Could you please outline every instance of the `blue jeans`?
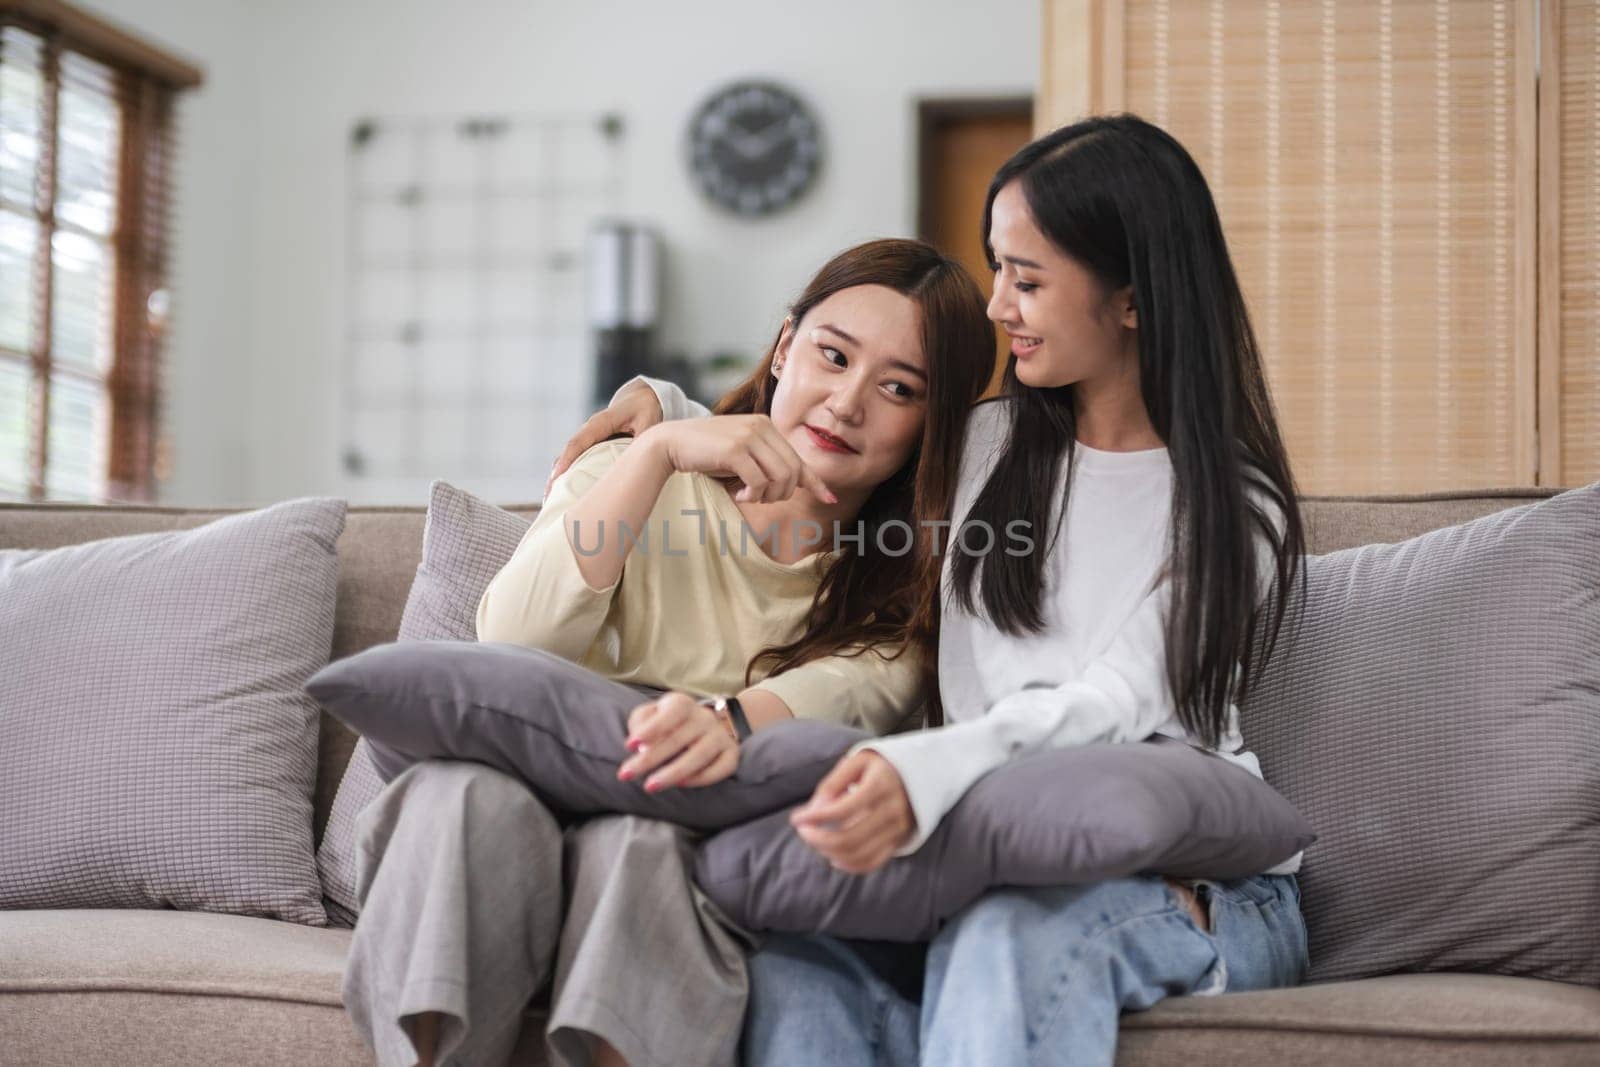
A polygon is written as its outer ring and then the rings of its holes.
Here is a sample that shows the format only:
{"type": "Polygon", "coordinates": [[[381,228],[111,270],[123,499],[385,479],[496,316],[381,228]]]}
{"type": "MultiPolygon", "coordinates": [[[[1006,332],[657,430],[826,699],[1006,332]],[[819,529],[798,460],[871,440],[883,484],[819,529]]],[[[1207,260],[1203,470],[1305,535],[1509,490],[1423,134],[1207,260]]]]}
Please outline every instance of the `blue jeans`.
{"type": "Polygon", "coordinates": [[[1232,882],[1199,882],[1196,894],[1209,910],[1210,932],[1197,925],[1170,885],[1158,877],[1135,877],[1076,887],[992,890],[942,928],[921,959],[919,947],[849,942],[825,936],[772,935],[752,958],[743,1054],[752,1067],[789,1064],[872,1065],[1110,1065],[1114,1059],[1120,1012],[1148,1009],[1167,996],[1254,990],[1297,984],[1307,968],[1306,935],[1294,876],[1264,876],[1232,882]]]}

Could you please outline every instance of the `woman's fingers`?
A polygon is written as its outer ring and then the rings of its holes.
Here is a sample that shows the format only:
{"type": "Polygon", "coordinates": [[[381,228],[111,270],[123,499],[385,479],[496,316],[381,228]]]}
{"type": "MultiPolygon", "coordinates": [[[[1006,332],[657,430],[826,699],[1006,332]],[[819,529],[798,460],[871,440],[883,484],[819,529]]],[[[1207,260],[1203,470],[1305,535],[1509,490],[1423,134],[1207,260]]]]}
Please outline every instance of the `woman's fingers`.
{"type": "Polygon", "coordinates": [[[791,815],[791,822],[802,839],[837,868],[852,873],[863,873],[884,864],[914,828],[914,821],[901,779],[889,762],[868,749],[842,760],[819,785],[811,801],[791,815]]]}
{"type": "MultiPolygon", "coordinates": [[[[761,468],[767,480],[759,499],[764,502],[773,502],[787,499],[792,495],[798,479],[797,460],[791,461],[769,440],[759,434],[752,437],[747,446],[751,456],[761,468]]],[[[787,446],[780,439],[779,444],[787,446]]]]}
{"type": "Polygon", "coordinates": [[[585,421],[567,442],[551,470],[546,483],[544,492],[547,497],[553,484],[577,458],[590,448],[613,435],[622,431],[622,417],[609,408],[598,412],[585,421]]]}
{"type": "Polygon", "coordinates": [[[837,503],[837,497],[816,472],[805,461],[789,441],[783,437],[769,419],[765,425],[786,460],[792,463],[795,482],[790,491],[803,487],[828,503],[837,503]]]}
{"type": "Polygon", "coordinates": [[[791,815],[791,823],[796,826],[824,827],[836,830],[850,824],[871,802],[870,795],[858,789],[838,797],[822,800],[813,799],[791,815]]]}
{"type": "Polygon", "coordinates": [[[659,700],[653,700],[636,706],[630,713],[627,719],[628,735],[630,751],[634,746],[633,740],[654,718],[659,710],[659,700]]]}
{"type": "Polygon", "coordinates": [[[880,805],[865,816],[840,829],[806,826],[796,828],[801,838],[834,866],[848,873],[862,873],[880,866],[890,858],[904,835],[892,810],[880,805]]]}
{"type": "MultiPolygon", "coordinates": [[[[812,482],[820,486],[821,482],[805,463],[791,443],[785,439],[768,417],[762,417],[748,425],[747,435],[741,441],[743,448],[759,465],[765,478],[765,484],[759,487],[751,486],[748,492],[740,492],[739,499],[754,501],[771,502],[788,499],[810,474],[812,482]]],[[[835,500],[829,492],[830,503],[835,500]]]]}
{"type": "Polygon", "coordinates": [[[861,804],[856,812],[837,822],[817,824],[813,823],[802,824],[797,828],[810,844],[825,850],[831,855],[848,851],[887,830],[895,821],[892,809],[877,798],[863,792],[861,804]]]}
{"type": "Polygon", "coordinates": [[[554,483],[586,449],[618,433],[638,434],[663,420],[663,411],[653,389],[640,381],[626,386],[609,407],[590,417],[569,440],[553,466],[545,486],[546,497],[554,483]]]}
{"type": "Polygon", "coordinates": [[[664,421],[664,413],[654,389],[642,382],[633,382],[623,388],[622,392],[607,409],[621,416],[623,431],[636,436],[652,426],[664,421]]]}
{"type": "Polygon", "coordinates": [[[677,730],[655,741],[640,746],[635,755],[623,763],[618,770],[618,780],[628,781],[642,778],[681,754],[699,739],[703,730],[695,723],[686,723],[677,730]]]}
{"type": "Polygon", "coordinates": [[[815,478],[815,473],[806,463],[797,450],[777,429],[770,419],[763,424],[764,438],[778,454],[785,468],[786,480],[786,497],[794,492],[801,484],[807,472],[815,478]]]}
{"type": "Polygon", "coordinates": [[[625,745],[634,755],[622,763],[618,770],[618,779],[629,780],[649,772],[676,755],[699,735],[696,731],[685,732],[698,708],[692,697],[682,693],[668,693],[651,703],[636,708],[629,716],[629,735],[625,745]]]}
{"type": "Polygon", "coordinates": [[[892,858],[898,840],[890,827],[884,827],[858,841],[836,842],[818,842],[808,841],[830,864],[844,873],[855,874],[864,874],[876,869],[892,858]]]}
{"type": "Polygon", "coordinates": [[[725,731],[702,733],[683,749],[679,755],[645,780],[644,787],[648,792],[655,792],[681,784],[684,780],[699,774],[708,768],[733,741],[725,731]]]}
{"type": "Polygon", "coordinates": [[[740,752],[738,745],[734,744],[723,750],[705,769],[691,777],[685,779],[680,783],[681,787],[690,788],[711,786],[733,775],[738,767],[740,752]]]}
{"type": "Polygon", "coordinates": [[[836,496],[765,414],[716,416],[673,423],[670,435],[663,439],[669,461],[675,470],[700,472],[721,476],[732,474],[746,484],[735,494],[739,501],[770,502],[788,498],[801,486],[829,503],[837,502],[836,496]]]}
{"type": "Polygon", "coordinates": [[[857,784],[866,765],[864,757],[867,753],[856,753],[844,757],[817,785],[810,800],[792,813],[791,820],[794,825],[839,822],[855,812],[865,798],[849,794],[850,787],[857,784]]]}
{"type": "Polygon", "coordinates": [[[727,460],[726,467],[743,483],[743,487],[735,495],[735,499],[743,501],[755,501],[763,498],[769,480],[767,474],[745,446],[740,446],[739,450],[727,460]]]}
{"type": "Polygon", "coordinates": [[[837,503],[838,498],[817,473],[809,466],[802,462],[799,478],[799,486],[806,489],[822,500],[828,503],[837,503]]]}

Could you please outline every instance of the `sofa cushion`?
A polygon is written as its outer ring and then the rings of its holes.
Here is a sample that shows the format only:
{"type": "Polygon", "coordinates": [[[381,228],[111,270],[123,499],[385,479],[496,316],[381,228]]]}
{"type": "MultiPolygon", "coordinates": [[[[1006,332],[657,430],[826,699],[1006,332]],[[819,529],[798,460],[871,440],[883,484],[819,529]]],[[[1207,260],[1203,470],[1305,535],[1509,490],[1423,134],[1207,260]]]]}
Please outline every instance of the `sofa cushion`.
{"type": "MultiPolygon", "coordinates": [[[[0,1059],[40,1067],[79,1067],[85,1063],[117,1062],[260,1067],[297,1064],[368,1065],[373,1061],[340,1003],[340,982],[351,933],[235,916],[165,911],[0,911],[0,1059]]],[[[1541,981],[1473,975],[1410,975],[1225,996],[1176,998],[1122,1018],[1117,1064],[1126,1067],[1265,1062],[1462,1067],[1594,1063],[1600,1056],[1600,991],[1541,981]]],[[[540,1005],[531,1006],[518,1065],[540,1059],[540,1005]]]]}
{"type": "Polygon", "coordinates": [[[107,990],[242,997],[341,1006],[340,983],[352,932],[328,927],[318,928],[255,917],[164,909],[0,910],[0,992],[107,990]]]}
{"type": "Polygon", "coordinates": [[[195,530],[113,538],[58,549],[0,551],[0,812],[0,907],[170,907],[269,916],[318,925],[326,922],[313,860],[311,796],[316,768],[318,708],[300,688],[327,661],[333,629],[338,567],[334,546],[345,523],[345,502],[330,498],[307,498],[221,519],[195,530]]]}
{"type": "MultiPolygon", "coordinates": [[[[420,554],[425,508],[420,506],[365,506],[348,507],[345,528],[337,543],[339,566],[338,593],[331,658],[339,658],[394,639],[420,554]]],[[[188,530],[249,509],[233,508],[192,508],[127,504],[97,505],[65,503],[22,504],[0,501],[0,549],[48,549],[116,536],[188,530]]],[[[314,830],[319,840],[338,785],[356,740],[342,724],[324,714],[320,725],[317,788],[314,797],[314,830]]]]}
{"type": "Polygon", "coordinates": [[[1377,543],[1395,543],[1511,508],[1547,499],[1561,493],[1560,489],[1525,487],[1483,490],[1456,490],[1419,494],[1397,494],[1376,496],[1306,497],[1300,501],[1306,526],[1308,551],[1317,555],[1377,543]]]}
{"type": "Polygon", "coordinates": [[[371,1055],[347,1017],[340,1000],[340,985],[350,932],[233,915],[126,909],[118,910],[0,912],[0,1056],[4,1061],[39,1065],[111,1062],[108,1050],[116,1049],[116,1062],[178,1064],[372,1063],[371,1055]]]}
{"type": "Polygon", "coordinates": [[[1372,545],[1308,559],[1305,599],[1291,602],[1282,644],[1243,708],[1244,736],[1260,757],[1265,774],[1315,825],[1322,837],[1306,855],[1301,877],[1314,979],[1338,979],[1401,971],[1477,971],[1600,983],[1600,484],[1390,545],[1372,545]]]}
{"type": "MultiPolygon", "coordinates": [[[[399,641],[476,640],[476,607],[489,583],[510,558],[532,522],[440,480],[430,486],[430,502],[422,538],[422,555],[399,623],[399,641]]],[[[353,925],[360,908],[356,895],[355,844],[356,819],[384,787],[365,742],[357,742],[343,773],[316,857],[329,919],[337,925],[353,925]]]]}
{"type": "Polygon", "coordinates": [[[1487,1067],[1547,1065],[1586,1065],[1600,1062],[1600,991],[1540,980],[1483,975],[1443,974],[1394,976],[1211,997],[1168,998],[1150,1011],[1123,1015],[1116,1063],[1122,1066],[1266,1063],[1299,1064],[1360,1064],[1364,1067],[1487,1067]]]}

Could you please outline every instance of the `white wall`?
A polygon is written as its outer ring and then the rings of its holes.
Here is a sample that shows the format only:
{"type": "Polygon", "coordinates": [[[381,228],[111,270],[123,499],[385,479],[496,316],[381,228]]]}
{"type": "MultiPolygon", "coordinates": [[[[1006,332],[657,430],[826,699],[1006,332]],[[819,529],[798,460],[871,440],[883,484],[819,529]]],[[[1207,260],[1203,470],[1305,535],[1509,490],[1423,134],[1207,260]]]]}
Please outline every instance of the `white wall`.
{"type": "MultiPolygon", "coordinates": [[[[859,239],[915,232],[916,101],[923,97],[1027,95],[1038,78],[1038,0],[679,0],[562,0],[423,2],[419,0],[94,0],[104,14],[196,57],[207,67],[207,83],[184,107],[177,274],[178,326],[171,352],[175,473],[164,495],[172,503],[260,503],[319,492],[363,498],[338,470],[338,374],[343,326],[345,142],[356,117],[620,112],[628,124],[623,210],[658,225],[668,257],[664,345],[699,355],[719,348],[755,352],[769,340],[785,303],[829,254],[859,239]],[[825,128],[826,162],[818,183],[800,205],[769,221],[737,221],[703,202],[690,183],[683,157],[685,122],[707,92],[727,80],[746,75],[770,76],[794,86],[813,103],[825,128]]],[[[536,499],[546,471],[530,470],[522,499],[536,499]]],[[[420,504],[424,483],[381,500],[420,504]]]]}

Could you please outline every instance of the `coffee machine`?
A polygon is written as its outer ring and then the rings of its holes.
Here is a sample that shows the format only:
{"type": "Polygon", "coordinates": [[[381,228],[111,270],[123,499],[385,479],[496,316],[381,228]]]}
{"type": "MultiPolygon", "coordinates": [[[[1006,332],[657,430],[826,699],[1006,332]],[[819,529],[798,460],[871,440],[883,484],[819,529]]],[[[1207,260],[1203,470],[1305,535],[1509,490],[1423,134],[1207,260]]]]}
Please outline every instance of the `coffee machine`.
{"type": "Polygon", "coordinates": [[[596,369],[594,399],[596,406],[604,406],[618,387],[633,376],[652,372],[660,312],[661,245],[654,231],[644,225],[608,219],[596,224],[589,233],[587,263],[588,317],[593,334],[596,369]]]}

